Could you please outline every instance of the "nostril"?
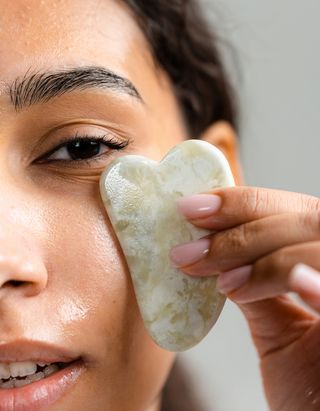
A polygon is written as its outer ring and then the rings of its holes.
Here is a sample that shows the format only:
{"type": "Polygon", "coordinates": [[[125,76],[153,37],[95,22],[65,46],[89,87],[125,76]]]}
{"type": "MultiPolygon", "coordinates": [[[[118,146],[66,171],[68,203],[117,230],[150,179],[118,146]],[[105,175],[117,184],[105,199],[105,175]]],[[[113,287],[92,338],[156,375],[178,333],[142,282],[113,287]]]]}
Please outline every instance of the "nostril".
{"type": "Polygon", "coordinates": [[[26,281],[12,280],[11,280],[6,282],[5,282],[2,287],[9,287],[7,286],[17,287],[28,284],[30,283],[26,281]]]}
{"type": "Polygon", "coordinates": [[[37,295],[46,288],[48,277],[46,268],[40,259],[35,261],[20,257],[15,254],[5,256],[0,253],[0,294],[1,298],[11,292],[20,294],[26,297],[37,295]]]}
{"type": "Polygon", "coordinates": [[[14,280],[9,280],[5,282],[0,286],[0,294],[6,290],[8,292],[15,290],[18,292],[19,291],[24,292],[22,293],[26,296],[32,296],[38,294],[39,290],[38,285],[30,281],[14,280]]]}

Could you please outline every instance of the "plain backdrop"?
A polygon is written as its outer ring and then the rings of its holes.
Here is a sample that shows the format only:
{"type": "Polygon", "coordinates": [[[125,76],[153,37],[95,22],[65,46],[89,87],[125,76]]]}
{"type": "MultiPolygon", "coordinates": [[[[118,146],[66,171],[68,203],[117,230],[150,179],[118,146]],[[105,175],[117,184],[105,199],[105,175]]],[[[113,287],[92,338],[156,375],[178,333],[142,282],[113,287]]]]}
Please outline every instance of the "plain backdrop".
{"type": "MultiPolygon", "coordinates": [[[[247,185],[259,186],[306,193],[320,197],[320,161],[320,118],[319,114],[320,100],[320,61],[318,43],[320,36],[320,0],[203,0],[212,25],[217,29],[222,37],[234,45],[237,55],[237,65],[229,48],[224,45],[226,60],[235,79],[240,97],[241,123],[241,157],[247,185]],[[239,65],[240,75],[236,74],[239,70],[234,68],[239,65]]],[[[199,391],[207,402],[210,411],[268,411],[264,397],[256,353],[249,336],[246,324],[238,308],[228,302],[217,324],[206,338],[198,346],[180,355],[191,365],[199,391]]]]}

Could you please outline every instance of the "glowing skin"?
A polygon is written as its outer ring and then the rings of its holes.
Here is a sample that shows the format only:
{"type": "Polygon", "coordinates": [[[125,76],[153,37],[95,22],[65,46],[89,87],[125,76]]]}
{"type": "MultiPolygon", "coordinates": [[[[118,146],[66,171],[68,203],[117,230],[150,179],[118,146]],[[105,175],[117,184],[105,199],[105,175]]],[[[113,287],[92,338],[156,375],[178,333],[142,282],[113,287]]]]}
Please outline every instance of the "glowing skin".
{"type": "MultiPolygon", "coordinates": [[[[16,0],[12,2],[0,0],[0,165],[1,186],[0,207],[1,228],[0,235],[0,339],[7,342],[25,339],[44,341],[70,349],[87,360],[87,368],[79,380],[58,403],[52,405],[49,410],[134,411],[158,411],[159,395],[175,355],[158,348],[146,332],[140,317],[126,265],[100,198],[98,181],[102,171],[114,156],[129,153],[141,154],[159,161],[167,151],[187,136],[171,86],[165,74],[154,64],[145,39],[129,10],[118,1],[54,1],[16,0]],[[28,71],[56,71],[80,66],[97,66],[109,69],[131,81],[142,96],[144,103],[124,92],[96,89],[78,90],[16,112],[7,92],[9,85],[28,71]],[[131,141],[128,147],[118,152],[111,150],[101,155],[98,160],[79,163],[46,162],[36,163],[37,159],[53,149],[65,139],[78,135],[101,136],[107,132],[117,141],[131,141]],[[13,287],[11,280],[22,281],[22,286],[13,287]]],[[[219,131],[210,130],[208,139],[214,141],[216,135],[232,133],[222,125],[219,131]]],[[[59,151],[59,159],[66,153],[59,151]]]]}

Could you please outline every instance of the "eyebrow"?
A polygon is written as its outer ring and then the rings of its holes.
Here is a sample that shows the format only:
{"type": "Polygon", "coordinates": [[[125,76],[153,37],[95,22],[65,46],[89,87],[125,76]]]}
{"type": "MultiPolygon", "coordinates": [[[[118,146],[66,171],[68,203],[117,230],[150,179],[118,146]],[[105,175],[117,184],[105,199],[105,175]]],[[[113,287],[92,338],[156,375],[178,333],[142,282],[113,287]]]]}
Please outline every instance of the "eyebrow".
{"type": "Polygon", "coordinates": [[[31,74],[29,69],[22,78],[17,78],[9,87],[9,93],[11,101],[14,106],[16,111],[29,107],[35,104],[47,102],[55,97],[77,90],[83,90],[92,88],[107,89],[126,94],[139,100],[143,101],[139,93],[133,84],[127,79],[106,68],[97,66],[89,66],[87,67],[77,67],[65,70],[61,70],[53,72],[38,72],[31,74]]]}

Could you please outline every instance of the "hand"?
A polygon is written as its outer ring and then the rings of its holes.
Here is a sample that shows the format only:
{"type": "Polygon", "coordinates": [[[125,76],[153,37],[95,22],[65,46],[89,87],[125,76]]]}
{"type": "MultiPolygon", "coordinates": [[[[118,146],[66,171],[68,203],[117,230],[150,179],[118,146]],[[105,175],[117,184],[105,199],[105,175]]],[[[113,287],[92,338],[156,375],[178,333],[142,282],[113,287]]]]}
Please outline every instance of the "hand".
{"type": "Polygon", "coordinates": [[[212,230],[213,234],[194,242],[175,247],[171,253],[172,262],[188,275],[197,276],[218,275],[218,288],[240,306],[249,324],[250,330],[261,360],[261,368],[266,395],[272,411],[303,411],[320,410],[320,253],[320,199],[311,196],[295,193],[251,187],[219,188],[211,192],[181,199],[178,204],[180,211],[196,226],[212,230]],[[312,310],[302,305],[286,294],[291,291],[296,292],[312,310]]]}

